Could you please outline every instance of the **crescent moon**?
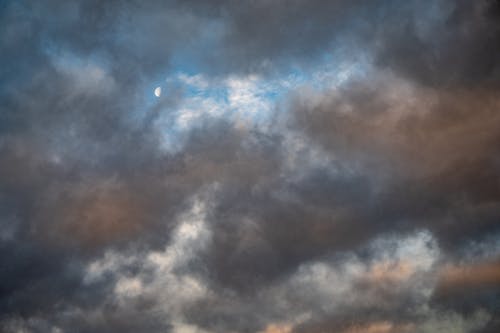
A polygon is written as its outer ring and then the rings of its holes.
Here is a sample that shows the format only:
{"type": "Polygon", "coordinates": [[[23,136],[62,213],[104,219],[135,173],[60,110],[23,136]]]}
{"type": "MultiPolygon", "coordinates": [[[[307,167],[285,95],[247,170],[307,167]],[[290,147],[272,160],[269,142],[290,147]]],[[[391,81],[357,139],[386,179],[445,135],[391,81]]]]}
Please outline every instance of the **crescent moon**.
{"type": "Polygon", "coordinates": [[[154,95],[157,97],[160,97],[162,92],[162,91],[161,87],[157,87],[154,91],[154,95]]]}

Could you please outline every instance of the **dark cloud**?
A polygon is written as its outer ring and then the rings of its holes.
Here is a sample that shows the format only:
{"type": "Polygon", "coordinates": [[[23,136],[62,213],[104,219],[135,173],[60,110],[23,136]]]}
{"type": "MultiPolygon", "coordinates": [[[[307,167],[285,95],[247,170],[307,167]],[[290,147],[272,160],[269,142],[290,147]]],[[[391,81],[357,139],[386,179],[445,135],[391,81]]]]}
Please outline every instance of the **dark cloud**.
{"type": "Polygon", "coordinates": [[[440,1],[432,3],[422,3],[420,8],[427,8],[428,17],[423,16],[418,12],[406,12],[410,19],[391,25],[382,25],[375,40],[379,43],[378,50],[378,63],[383,66],[391,68],[412,79],[431,86],[437,85],[450,87],[459,86],[498,86],[499,78],[498,62],[495,55],[499,53],[500,41],[500,27],[498,19],[498,1],[478,1],[474,2],[464,1],[440,1]]]}
{"type": "Polygon", "coordinates": [[[498,122],[496,112],[498,101],[494,93],[486,91],[420,91],[415,95],[408,95],[398,87],[397,81],[388,86],[383,81],[375,86],[354,84],[345,91],[335,92],[323,99],[315,107],[295,110],[297,126],[305,129],[309,135],[331,153],[341,157],[341,161],[373,176],[369,179],[375,182],[380,178],[383,183],[377,185],[379,192],[372,199],[377,201],[376,208],[386,220],[419,220],[431,222],[427,227],[434,229],[445,238],[451,238],[455,241],[464,236],[471,237],[475,232],[482,233],[496,230],[496,224],[489,217],[494,214],[498,195],[498,185],[493,176],[498,170],[497,152],[498,146],[498,122]],[[474,210],[473,218],[468,214],[474,210]]]}
{"type": "Polygon", "coordinates": [[[499,207],[500,100],[498,96],[499,1],[242,1],[54,1],[7,1],[0,3],[0,299],[0,330],[7,332],[347,332],[495,332],[499,324],[499,207]],[[332,73],[332,81],[320,78],[331,64],[352,63],[353,72],[332,73]],[[213,96],[199,88],[204,84],[219,89],[228,82],[231,89],[213,96]],[[265,83],[258,103],[249,86],[258,84],[265,83]],[[161,85],[163,96],[154,100],[152,90],[161,85]],[[242,102],[260,110],[238,110],[242,102]],[[218,102],[230,105],[223,113],[217,109],[218,102]],[[204,81],[194,88],[186,80],[204,81]],[[283,92],[275,93],[277,79],[283,92]]]}

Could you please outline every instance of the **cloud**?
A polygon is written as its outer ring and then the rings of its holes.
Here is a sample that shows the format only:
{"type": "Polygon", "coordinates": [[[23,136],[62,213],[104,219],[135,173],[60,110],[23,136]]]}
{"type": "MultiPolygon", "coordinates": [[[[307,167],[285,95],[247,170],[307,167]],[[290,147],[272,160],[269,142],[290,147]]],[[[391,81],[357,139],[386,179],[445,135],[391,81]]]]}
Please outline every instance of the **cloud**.
{"type": "Polygon", "coordinates": [[[383,212],[381,218],[387,220],[405,220],[420,221],[440,234],[443,242],[460,240],[465,233],[470,240],[476,230],[480,235],[487,229],[496,230],[495,223],[489,219],[490,213],[496,209],[497,185],[488,180],[496,172],[495,151],[498,126],[495,111],[498,102],[495,95],[485,91],[438,91],[409,86],[390,77],[380,79],[377,84],[371,85],[366,82],[354,82],[346,87],[328,92],[318,98],[298,95],[295,102],[293,124],[347,167],[361,174],[370,174],[371,186],[377,187],[378,192],[374,197],[378,211],[383,212]],[[474,210],[475,225],[470,223],[467,215],[474,210]]]}
{"type": "Polygon", "coordinates": [[[8,332],[236,332],[240,333],[273,332],[498,332],[500,186],[498,182],[500,129],[498,86],[499,1],[310,1],[108,1],[4,1],[0,6],[0,259],[0,330],[8,332]],[[157,86],[163,88],[161,97],[151,95],[157,86]]]}

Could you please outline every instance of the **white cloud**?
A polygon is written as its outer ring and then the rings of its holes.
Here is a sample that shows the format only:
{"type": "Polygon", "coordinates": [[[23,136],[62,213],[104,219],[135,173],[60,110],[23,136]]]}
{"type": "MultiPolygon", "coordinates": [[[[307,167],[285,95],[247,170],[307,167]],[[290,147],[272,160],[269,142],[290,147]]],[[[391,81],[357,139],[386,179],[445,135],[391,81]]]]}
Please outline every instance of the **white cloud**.
{"type": "Polygon", "coordinates": [[[380,288],[388,289],[391,293],[412,295],[424,305],[428,302],[435,284],[433,277],[435,273],[435,266],[440,258],[440,252],[435,241],[428,232],[418,232],[400,239],[389,236],[381,237],[373,242],[371,246],[372,259],[367,261],[353,253],[346,253],[341,261],[330,262],[326,260],[312,262],[304,264],[285,282],[267,290],[268,296],[276,299],[280,298],[284,300],[283,307],[296,309],[297,313],[291,313],[291,318],[298,315],[302,315],[312,308],[319,309],[328,313],[334,313],[350,306],[357,308],[366,306],[383,307],[398,306],[387,299],[382,301],[378,295],[380,288]],[[359,289],[360,282],[366,284],[367,288],[359,289]]]}
{"type": "Polygon", "coordinates": [[[116,277],[113,299],[121,308],[126,309],[138,298],[154,300],[155,306],[151,311],[165,314],[165,318],[172,318],[177,324],[176,332],[190,332],[205,333],[193,326],[183,325],[183,310],[193,302],[207,295],[210,291],[201,278],[189,273],[183,273],[178,269],[188,264],[193,259],[206,247],[211,238],[211,234],[206,224],[205,218],[206,210],[206,202],[199,198],[195,198],[192,207],[178,218],[178,225],[173,232],[171,241],[163,251],[152,251],[144,255],[135,254],[129,256],[115,252],[108,252],[101,258],[88,265],[85,279],[88,284],[95,282],[109,275],[116,277]],[[139,271],[131,275],[126,269],[131,266],[140,267],[139,271]]]}

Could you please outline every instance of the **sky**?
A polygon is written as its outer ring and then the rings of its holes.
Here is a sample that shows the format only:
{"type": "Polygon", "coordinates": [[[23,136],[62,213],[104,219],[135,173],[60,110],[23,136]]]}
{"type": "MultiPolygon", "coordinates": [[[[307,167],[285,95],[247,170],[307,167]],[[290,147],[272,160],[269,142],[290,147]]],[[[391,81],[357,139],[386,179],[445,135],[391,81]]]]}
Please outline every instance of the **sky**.
{"type": "Polygon", "coordinates": [[[108,0],[4,0],[0,2],[0,332],[11,333],[492,333],[500,330],[500,0],[209,0],[108,0]]]}

